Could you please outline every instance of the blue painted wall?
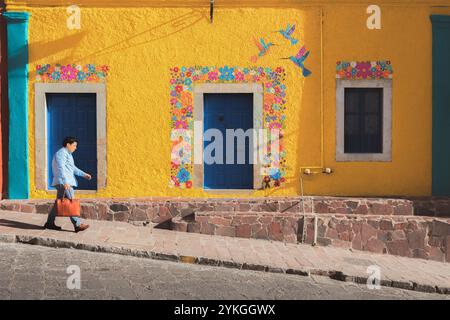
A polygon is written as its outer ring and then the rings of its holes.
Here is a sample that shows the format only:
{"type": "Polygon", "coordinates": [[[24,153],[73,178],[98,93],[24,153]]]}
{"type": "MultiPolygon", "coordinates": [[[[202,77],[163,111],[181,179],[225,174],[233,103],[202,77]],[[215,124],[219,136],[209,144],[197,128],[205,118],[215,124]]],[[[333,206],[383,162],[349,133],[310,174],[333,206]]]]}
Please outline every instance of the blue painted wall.
{"type": "Polygon", "coordinates": [[[432,15],[431,19],[433,27],[433,79],[433,96],[432,121],[432,194],[436,196],[450,196],[450,82],[448,79],[450,72],[450,16],[436,15],[432,15]]]}
{"type": "Polygon", "coordinates": [[[28,25],[29,13],[25,12],[5,12],[3,14],[6,19],[7,25],[7,43],[8,65],[8,90],[9,112],[9,147],[8,170],[8,197],[11,199],[25,199],[29,198],[29,191],[28,148],[28,59],[28,25]]]}

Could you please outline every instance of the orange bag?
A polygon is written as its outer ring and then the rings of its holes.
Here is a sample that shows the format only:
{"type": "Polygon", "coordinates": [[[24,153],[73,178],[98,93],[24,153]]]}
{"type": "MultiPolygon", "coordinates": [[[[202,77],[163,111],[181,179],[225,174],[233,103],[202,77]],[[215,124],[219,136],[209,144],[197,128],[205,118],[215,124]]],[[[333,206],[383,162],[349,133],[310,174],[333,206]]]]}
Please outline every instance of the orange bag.
{"type": "Polygon", "coordinates": [[[65,217],[79,217],[80,215],[80,204],[79,199],[73,199],[65,198],[65,190],[62,199],[57,199],[55,204],[56,206],[56,216],[65,217]]]}

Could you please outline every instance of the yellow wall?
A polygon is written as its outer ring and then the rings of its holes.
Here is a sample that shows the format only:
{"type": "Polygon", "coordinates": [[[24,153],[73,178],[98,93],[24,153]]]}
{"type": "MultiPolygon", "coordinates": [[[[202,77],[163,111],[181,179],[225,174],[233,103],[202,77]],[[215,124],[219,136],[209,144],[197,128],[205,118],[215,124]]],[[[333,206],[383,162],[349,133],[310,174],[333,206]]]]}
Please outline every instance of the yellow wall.
{"type": "MultiPolygon", "coordinates": [[[[29,86],[29,146],[30,186],[32,199],[54,197],[44,191],[37,191],[35,185],[34,104],[35,67],[39,64],[71,63],[109,65],[110,73],[107,78],[107,188],[95,194],[78,195],[84,197],[184,196],[190,197],[220,196],[290,196],[300,194],[300,166],[321,166],[321,36],[320,13],[322,8],[324,17],[323,32],[324,166],[333,168],[334,173],[330,175],[319,174],[304,178],[305,194],[328,195],[429,195],[431,190],[431,26],[429,15],[437,10],[421,2],[407,6],[393,4],[389,1],[379,1],[382,11],[382,30],[371,31],[366,28],[366,4],[349,1],[345,4],[333,5],[334,1],[307,1],[305,6],[297,6],[289,4],[286,8],[216,8],[214,24],[208,22],[209,8],[156,8],[134,7],[82,8],[81,30],[67,30],[66,25],[66,7],[25,7],[31,14],[29,26],[30,65],[29,86]],[[291,55],[294,47],[286,46],[275,47],[270,55],[259,60],[256,65],[275,67],[280,65],[286,69],[287,103],[286,119],[287,183],[283,188],[236,195],[207,193],[199,189],[182,190],[168,187],[170,176],[170,161],[169,68],[175,66],[213,65],[250,66],[249,56],[256,54],[252,37],[263,35],[276,43],[286,41],[273,32],[289,22],[297,22],[296,36],[312,51],[305,65],[314,73],[304,80],[292,62],[278,58],[291,55]],[[335,66],[337,60],[391,60],[394,69],[393,96],[392,162],[335,162],[335,66]],[[156,35],[171,33],[174,27],[164,23],[186,14],[195,15],[199,12],[206,17],[192,19],[192,23],[184,29],[160,38],[148,32],[152,27],[156,35]],[[115,45],[114,49],[100,52],[105,48],[115,45]]],[[[439,13],[450,14],[449,9],[439,9],[439,13]]]]}

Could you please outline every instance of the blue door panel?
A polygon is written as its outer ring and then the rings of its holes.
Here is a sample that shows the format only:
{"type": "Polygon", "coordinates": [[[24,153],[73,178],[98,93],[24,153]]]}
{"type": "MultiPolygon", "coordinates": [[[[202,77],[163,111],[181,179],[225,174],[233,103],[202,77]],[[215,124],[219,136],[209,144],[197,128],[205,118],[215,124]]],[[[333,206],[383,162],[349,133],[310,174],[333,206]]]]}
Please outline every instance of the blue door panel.
{"type": "Polygon", "coordinates": [[[440,15],[432,15],[431,20],[433,24],[432,47],[433,65],[432,69],[433,75],[432,81],[433,87],[432,128],[432,196],[450,196],[450,144],[449,140],[450,134],[450,81],[447,79],[450,72],[450,16],[440,15]]]}
{"type": "Polygon", "coordinates": [[[77,150],[73,154],[73,156],[76,166],[82,170],[91,174],[93,178],[89,181],[81,177],[77,177],[79,189],[90,190],[95,190],[97,185],[97,157],[96,130],[96,93],[46,93],[47,106],[48,158],[48,165],[49,189],[52,181],[51,163],[54,153],[61,148],[63,139],[67,136],[75,136],[79,141],[77,150]]]}
{"type": "MultiPolygon", "coordinates": [[[[253,128],[253,94],[204,94],[204,131],[214,128],[221,131],[223,139],[223,155],[222,164],[204,164],[204,188],[209,189],[253,189],[253,164],[250,164],[250,157],[253,157],[253,153],[249,148],[250,142],[248,137],[245,142],[245,164],[238,164],[237,145],[237,140],[234,141],[234,160],[233,164],[226,164],[226,146],[227,142],[226,129],[242,129],[244,132],[249,129],[253,128]]],[[[204,147],[205,147],[214,141],[204,141],[204,147]]],[[[214,151],[211,155],[215,156],[214,151]]]]}

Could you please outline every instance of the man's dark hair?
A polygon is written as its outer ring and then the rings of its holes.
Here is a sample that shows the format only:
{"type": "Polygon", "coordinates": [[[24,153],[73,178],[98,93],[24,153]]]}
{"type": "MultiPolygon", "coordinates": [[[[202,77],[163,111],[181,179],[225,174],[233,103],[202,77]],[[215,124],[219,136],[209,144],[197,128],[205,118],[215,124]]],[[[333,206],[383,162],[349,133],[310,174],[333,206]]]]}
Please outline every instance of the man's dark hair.
{"type": "Polygon", "coordinates": [[[62,145],[64,146],[62,147],[66,147],[67,144],[74,144],[72,143],[77,142],[78,145],[78,141],[77,138],[73,137],[66,137],[63,141],[62,145]]]}

